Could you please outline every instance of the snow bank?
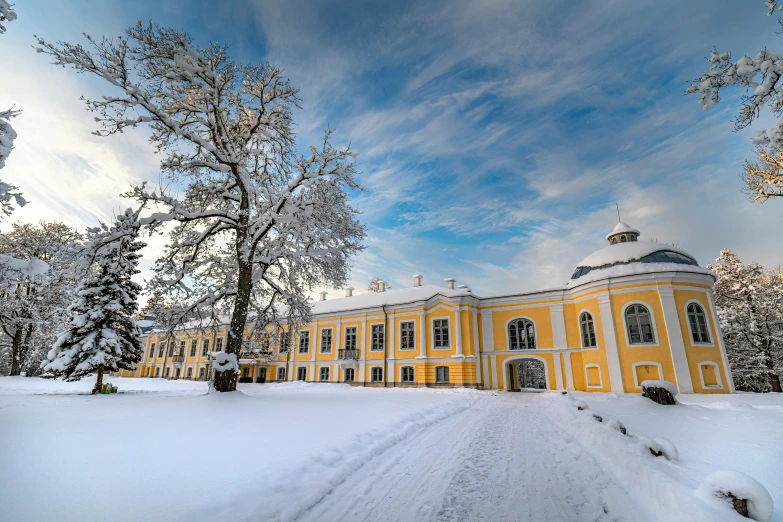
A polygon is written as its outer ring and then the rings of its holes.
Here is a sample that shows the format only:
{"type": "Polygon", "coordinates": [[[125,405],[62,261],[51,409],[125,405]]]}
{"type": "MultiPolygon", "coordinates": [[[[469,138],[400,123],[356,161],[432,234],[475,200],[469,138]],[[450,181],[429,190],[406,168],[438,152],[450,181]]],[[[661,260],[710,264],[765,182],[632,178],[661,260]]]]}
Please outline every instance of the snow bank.
{"type": "Polygon", "coordinates": [[[641,383],[641,386],[643,389],[652,387],[661,388],[666,390],[674,396],[676,396],[678,392],[676,385],[670,382],[662,380],[646,380],[641,383]]]}
{"type": "Polygon", "coordinates": [[[772,518],[774,507],[773,501],[769,493],[758,481],[743,473],[732,471],[719,471],[711,474],[704,479],[697,491],[700,496],[707,501],[716,503],[733,511],[726,497],[730,494],[737,498],[747,500],[748,513],[751,519],[762,522],[767,522],[772,518]]]}
{"type": "Polygon", "coordinates": [[[617,423],[603,414],[598,414],[593,410],[579,411],[576,406],[578,401],[570,395],[562,396],[550,395],[553,407],[549,409],[554,423],[569,433],[582,448],[615,476],[619,482],[627,485],[626,491],[650,520],[743,520],[738,514],[734,517],[719,505],[706,501],[694,489],[694,485],[690,479],[691,471],[678,462],[679,455],[672,441],[662,438],[654,439],[632,433],[622,434],[617,423]],[[651,448],[663,456],[657,458],[650,452],[651,448]]]}

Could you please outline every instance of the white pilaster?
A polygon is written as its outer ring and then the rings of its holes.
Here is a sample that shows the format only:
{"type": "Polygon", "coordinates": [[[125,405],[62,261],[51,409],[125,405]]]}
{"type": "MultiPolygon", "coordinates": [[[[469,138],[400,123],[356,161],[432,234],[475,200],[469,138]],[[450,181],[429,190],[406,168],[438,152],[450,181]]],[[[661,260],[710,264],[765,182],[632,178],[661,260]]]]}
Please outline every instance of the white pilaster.
{"type": "MultiPolygon", "coordinates": [[[[483,341],[482,351],[486,352],[490,351],[494,351],[494,337],[492,311],[491,310],[481,311],[482,321],[482,343],[483,341]]],[[[493,378],[493,386],[496,384],[493,378]]]]}
{"type": "Polygon", "coordinates": [[[610,296],[608,292],[599,294],[598,299],[606,356],[609,373],[611,391],[617,393],[624,393],[617,341],[612,312],[610,296]]]}
{"type": "Polygon", "coordinates": [[[566,376],[566,388],[569,390],[574,390],[574,386],[573,375],[570,352],[563,353],[566,376]]]}
{"type": "Polygon", "coordinates": [[[735,389],[730,364],[728,359],[721,327],[719,321],[714,300],[714,295],[712,290],[705,293],[707,293],[711,314],[711,319],[715,327],[717,334],[717,340],[725,370],[730,392],[735,393],[735,389]]]}
{"type": "Polygon", "coordinates": [[[461,306],[457,305],[455,316],[455,330],[456,356],[460,357],[463,356],[462,338],[461,317],[461,306]]]}
{"type": "Polygon", "coordinates": [[[492,389],[499,389],[498,376],[498,371],[496,358],[495,354],[491,356],[492,384],[492,389]]]}
{"type": "Polygon", "coordinates": [[[482,385],[484,389],[488,389],[489,385],[489,356],[481,356],[482,360],[483,372],[483,378],[482,385]]]}
{"type": "Polygon", "coordinates": [[[320,348],[320,340],[318,324],[317,318],[314,322],[314,330],[310,345],[311,355],[310,360],[315,363],[316,360],[316,355],[320,348]]]}
{"type": "Polygon", "coordinates": [[[473,321],[472,330],[473,328],[473,348],[472,353],[476,361],[475,375],[476,373],[476,384],[483,386],[484,382],[482,371],[482,363],[479,346],[478,325],[478,310],[474,310],[472,313],[473,321]]]}
{"type": "Polygon", "coordinates": [[[552,354],[553,356],[554,365],[553,369],[555,373],[555,379],[556,389],[560,390],[563,389],[562,368],[560,358],[560,354],[556,352],[552,354]]]}
{"type": "Polygon", "coordinates": [[[361,327],[361,336],[357,331],[357,348],[360,352],[359,372],[358,381],[364,384],[365,380],[366,360],[365,340],[366,338],[366,326],[367,324],[366,315],[362,318],[361,327]]]}
{"type": "Polygon", "coordinates": [[[563,310],[564,308],[562,303],[550,304],[550,314],[553,332],[554,349],[563,348],[567,348],[567,342],[565,324],[564,314],[563,310]]]}
{"type": "Polygon", "coordinates": [[[426,358],[426,316],[423,310],[419,315],[419,342],[420,358],[426,358]]]}
{"type": "Polygon", "coordinates": [[[388,334],[388,354],[389,358],[394,359],[396,351],[395,348],[395,334],[396,330],[395,323],[395,312],[391,311],[389,318],[389,323],[390,323],[387,327],[389,331],[388,334]]]}
{"type": "MultiPolygon", "coordinates": [[[[332,346],[333,354],[332,354],[335,361],[339,361],[339,352],[341,345],[342,327],[342,323],[341,319],[338,319],[335,329],[335,333],[332,346]]],[[[358,340],[357,345],[358,347],[358,340]]]]}
{"type": "Polygon", "coordinates": [[[680,393],[693,393],[693,386],[688,364],[677,308],[674,298],[674,288],[671,286],[659,286],[658,291],[662,305],[667,335],[678,388],[680,393]]]}

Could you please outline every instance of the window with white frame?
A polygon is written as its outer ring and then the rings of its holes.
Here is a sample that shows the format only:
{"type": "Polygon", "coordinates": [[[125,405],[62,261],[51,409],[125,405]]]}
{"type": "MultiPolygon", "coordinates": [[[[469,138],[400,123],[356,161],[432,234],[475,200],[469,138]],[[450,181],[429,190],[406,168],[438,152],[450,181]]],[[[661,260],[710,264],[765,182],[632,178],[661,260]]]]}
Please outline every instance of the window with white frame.
{"type": "Polygon", "coordinates": [[[205,375],[205,368],[203,367],[202,366],[199,370],[199,379],[204,379],[205,375]]]}
{"type": "Polygon", "coordinates": [[[583,312],[580,316],[580,326],[582,338],[582,343],[583,347],[596,347],[597,345],[594,322],[591,314],[587,312],[583,312]]]}
{"type": "Polygon", "coordinates": [[[242,376],[243,378],[247,378],[249,375],[249,368],[246,367],[242,369],[242,376]]]}
{"type": "Polygon", "coordinates": [[[406,322],[402,322],[400,325],[400,338],[401,340],[400,349],[404,350],[413,349],[415,348],[415,322],[411,321],[406,322]]]}
{"type": "Polygon", "coordinates": [[[434,319],[433,324],[434,348],[446,348],[450,347],[449,338],[449,322],[447,318],[442,319],[434,319]]]}
{"type": "Polygon", "coordinates": [[[321,353],[332,353],[332,338],[333,332],[331,328],[321,330],[321,345],[320,349],[321,353]]]}
{"type": "Polygon", "coordinates": [[[158,351],[158,358],[162,358],[164,354],[165,346],[165,342],[161,342],[163,343],[160,343],[158,351]]]}
{"type": "Polygon", "coordinates": [[[185,350],[186,342],[185,340],[181,340],[179,346],[179,351],[178,355],[183,356],[185,355],[185,350]]]}
{"type": "Polygon", "coordinates": [[[279,367],[277,370],[277,380],[280,381],[285,381],[286,379],[286,368],[284,367],[279,367]]]}
{"type": "Polygon", "coordinates": [[[691,332],[693,343],[707,344],[711,343],[710,337],[708,329],[706,315],[702,307],[696,303],[690,303],[687,307],[687,314],[691,332]]]}
{"type": "Polygon", "coordinates": [[[305,354],[309,352],[309,342],[310,338],[309,335],[309,331],[300,331],[299,350],[299,354],[305,354]]]}
{"type": "Polygon", "coordinates": [[[148,357],[150,359],[154,358],[155,355],[156,343],[151,343],[150,346],[148,357]]]}
{"type": "Polygon", "coordinates": [[[306,381],[307,372],[307,368],[305,367],[299,367],[297,370],[297,380],[300,381],[306,381]]]}
{"type": "Polygon", "coordinates": [[[330,368],[328,367],[321,367],[319,370],[319,381],[329,381],[329,376],[330,368]]]}
{"type": "Polygon", "coordinates": [[[155,377],[159,377],[160,373],[160,367],[156,367],[155,370],[155,377]]]}
{"type": "Polygon", "coordinates": [[[223,350],[223,342],[224,342],[222,337],[216,339],[216,345],[215,350],[218,352],[222,352],[223,350]]]}
{"type": "Polygon", "coordinates": [[[170,367],[167,367],[165,371],[164,377],[168,378],[170,374],[170,367]]]}
{"type": "Polygon", "coordinates": [[[654,336],[651,315],[648,309],[644,306],[640,304],[632,304],[626,308],[625,315],[629,344],[643,344],[654,343],[654,336]]]}
{"type": "Polygon", "coordinates": [[[207,356],[209,351],[210,342],[208,338],[203,340],[202,349],[202,356],[207,356]]]}
{"type": "Polygon", "coordinates": [[[189,367],[187,370],[187,379],[191,379],[192,377],[192,367],[189,367]]]}
{"type": "Polygon", "coordinates": [[[438,366],[435,368],[436,372],[436,383],[449,383],[449,367],[445,366],[438,366]]]}
{"type": "Polygon", "coordinates": [[[196,340],[192,340],[191,344],[190,353],[190,357],[195,357],[196,354],[198,341],[196,340]]]}
{"type": "Polygon", "coordinates": [[[371,326],[371,351],[380,351],[385,349],[385,329],[383,324],[375,324],[371,326]]]}
{"type": "Polygon", "coordinates": [[[279,353],[283,353],[287,352],[290,346],[290,335],[288,331],[283,331],[280,336],[279,353]]]}
{"type": "Polygon", "coordinates": [[[534,349],[536,348],[535,326],[531,320],[523,318],[513,320],[508,324],[510,348],[511,350],[534,349]]]}
{"type": "Polygon", "coordinates": [[[401,382],[407,383],[411,383],[415,381],[414,367],[410,366],[403,366],[401,369],[401,382]]]}
{"type": "Polygon", "coordinates": [[[345,343],[344,345],[346,350],[357,350],[357,327],[345,327],[345,343]]]}
{"type": "Polygon", "coordinates": [[[355,369],[353,368],[346,368],[344,371],[344,381],[347,382],[353,382],[355,379],[355,369]]]}
{"type": "Polygon", "coordinates": [[[174,342],[172,341],[171,340],[168,344],[168,351],[167,355],[170,357],[173,356],[174,346],[174,342]]]}
{"type": "Polygon", "coordinates": [[[376,366],[371,368],[371,382],[382,382],[383,380],[383,368],[381,367],[376,366]]]}

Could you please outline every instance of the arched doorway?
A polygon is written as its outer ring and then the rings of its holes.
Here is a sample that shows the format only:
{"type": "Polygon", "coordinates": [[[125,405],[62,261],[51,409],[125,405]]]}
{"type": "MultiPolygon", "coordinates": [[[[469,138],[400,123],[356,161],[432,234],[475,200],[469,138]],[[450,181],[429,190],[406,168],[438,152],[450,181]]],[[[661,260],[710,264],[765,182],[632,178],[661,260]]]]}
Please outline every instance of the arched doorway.
{"type": "Polygon", "coordinates": [[[531,391],[544,390],[548,389],[548,374],[545,361],[537,357],[524,357],[526,358],[515,359],[506,363],[507,385],[507,391],[531,391]]]}

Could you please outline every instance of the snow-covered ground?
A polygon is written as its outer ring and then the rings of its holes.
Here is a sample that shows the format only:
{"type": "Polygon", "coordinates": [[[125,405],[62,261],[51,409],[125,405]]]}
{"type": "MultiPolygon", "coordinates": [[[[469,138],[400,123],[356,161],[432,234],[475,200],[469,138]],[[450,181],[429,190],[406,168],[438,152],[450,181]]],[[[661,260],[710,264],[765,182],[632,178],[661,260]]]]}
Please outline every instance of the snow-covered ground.
{"type": "Polygon", "coordinates": [[[575,399],[558,393],[514,394],[459,390],[363,389],[344,386],[294,383],[240,386],[242,394],[208,395],[205,383],[151,379],[110,379],[123,393],[107,396],[90,396],[92,382],[67,383],[37,379],[0,377],[0,442],[5,451],[0,473],[0,520],[419,520],[744,520],[718,505],[700,500],[694,491],[706,474],[723,469],[743,471],[760,480],[780,503],[780,440],[783,397],[741,395],[723,398],[680,396],[685,406],[659,407],[644,399],[576,393],[591,408],[578,412],[575,399]],[[679,448],[680,460],[672,462],[639,449],[646,441],[614,432],[611,419],[621,419],[633,435],[666,436],[679,448]],[[605,422],[598,423],[591,414],[600,410],[605,422]],[[742,437],[743,428],[755,434],[742,437]]]}

